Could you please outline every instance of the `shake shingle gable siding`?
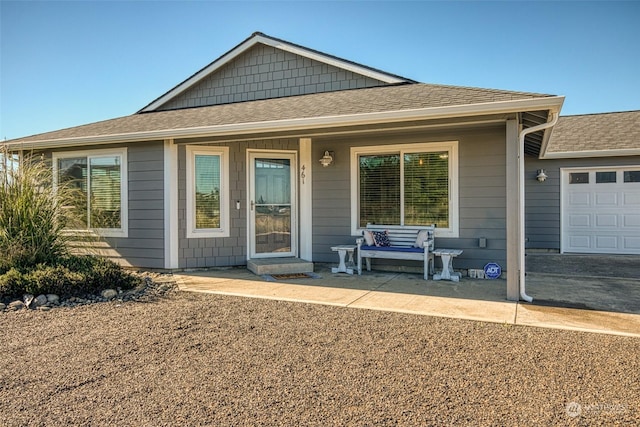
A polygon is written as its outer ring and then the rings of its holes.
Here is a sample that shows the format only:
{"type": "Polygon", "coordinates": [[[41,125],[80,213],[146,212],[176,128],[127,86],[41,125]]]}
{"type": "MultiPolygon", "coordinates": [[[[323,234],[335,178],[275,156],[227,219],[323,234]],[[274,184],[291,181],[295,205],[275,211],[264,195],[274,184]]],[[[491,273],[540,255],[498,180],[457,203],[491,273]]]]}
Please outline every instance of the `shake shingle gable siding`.
{"type": "Polygon", "coordinates": [[[232,103],[340,90],[380,86],[386,85],[385,82],[357,74],[322,62],[284,51],[271,46],[256,45],[216,71],[191,88],[180,94],[161,106],[157,110],[166,110],[232,103]]]}
{"type": "Polygon", "coordinates": [[[134,140],[135,134],[155,131],[187,129],[248,123],[254,123],[360,114],[467,105],[506,101],[527,100],[552,96],[541,94],[429,84],[406,84],[397,86],[390,86],[331,92],[203,107],[144,113],[139,113],[123,117],[12,140],[12,144],[119,135],[131,135],[134,140]]]}

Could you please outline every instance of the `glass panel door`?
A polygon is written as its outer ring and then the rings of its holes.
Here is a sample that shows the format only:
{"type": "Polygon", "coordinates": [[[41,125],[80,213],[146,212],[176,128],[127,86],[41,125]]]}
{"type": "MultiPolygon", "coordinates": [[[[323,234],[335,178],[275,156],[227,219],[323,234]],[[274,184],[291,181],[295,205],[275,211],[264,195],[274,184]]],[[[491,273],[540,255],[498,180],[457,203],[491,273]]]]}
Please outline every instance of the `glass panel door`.
{"type": "Polygon", "coordinates": [[[296,256],[296,243],[297,239],[296,220],[294,167],[295,159],[295,153],[251,153],[250,158],[251,171],[250,176],[250,214],[251,218],[250,251],[251,257],[275,257],[296,256]]]}

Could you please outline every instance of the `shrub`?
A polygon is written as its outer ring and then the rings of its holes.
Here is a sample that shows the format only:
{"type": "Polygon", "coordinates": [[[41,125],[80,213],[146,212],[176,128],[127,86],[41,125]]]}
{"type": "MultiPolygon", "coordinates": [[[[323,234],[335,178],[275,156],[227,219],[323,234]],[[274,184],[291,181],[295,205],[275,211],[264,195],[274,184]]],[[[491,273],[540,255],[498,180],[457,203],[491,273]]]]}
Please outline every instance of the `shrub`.
{"type": "Polygon", "coordinates": [[[102,258],[90,256],[71,256],[61,259],[59,265],[46,265],[40,264],[31,269],[24,271],[13,268],[0,276],[0,300],[15,297],[21,298],[23,294],[28,293],[36,295],[53,293],[63,297],[78,296],[89,294],[99,294],[103,289],[111,288],[130,289],[140,283],[141,279],[131,274],[112,261],[102,258]]]}
{"type": "MultiPolygon", "coordinates": [[[[0,274],[12,268],[23,270],[38,264],[54,264],[61,257],[67,254],[67,238],[63,230],[62,211],[63,190],[55,193],[52,189],[53,183],[51,169],[43,160],[34,156],[25,156],[19,166],[14,162],[1,161],[4,167],[0,171],[0,248],[0,274]]],[[[3,160],[9,158],[6,150],[0,156],[3,160]]]]}
{"type": "Polygon", "coordinates": [[[65,233],[66,224],[75,229],[82,229],[82,218],[72,209],[64,209],[64,205],[78,197],[77,191],[61,187],[54,192],[51,168],[43,159],[32,155],[24,157],[18,165],[6,150],[0,150],[0,255],[0,298],[21,297],[23,293],[40,294],[53,293],[63,296],[97,293],[106,288],[130,289],[138,283],[138,279],[128,273],[112,261],[98,257],[69,255],[69,243],[93,239],[92,233],[65,233]]]}

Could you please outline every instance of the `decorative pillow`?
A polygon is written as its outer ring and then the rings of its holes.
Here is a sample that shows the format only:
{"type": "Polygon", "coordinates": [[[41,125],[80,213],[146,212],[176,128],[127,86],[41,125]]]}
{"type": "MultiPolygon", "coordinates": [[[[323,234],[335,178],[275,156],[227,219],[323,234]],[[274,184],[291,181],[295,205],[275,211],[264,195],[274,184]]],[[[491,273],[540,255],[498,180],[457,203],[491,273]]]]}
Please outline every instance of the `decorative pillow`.
{"type": "Polygon", "coordinates": [[[419,248],[423,248],[423,243],[429,239],[429,230],[420,230],[418,233],[416,240],[413,246],[419,248]]]}
{"type": "Polygon", "coordinates": [[[390,242],[388,237],[388,233],[385,229],[385,231],[372,231],[373,236],[374,240],[376,246],[381,247],[386,246],[390,246],[390,242]]]}
{"type": "Polygon", "coordinates": [[[375,244],[375,242],[371,231],[367,230],[364,230],[363,232],[363,236],[365,240],[366,245],[369,246],[374,246],[375,244]]]}

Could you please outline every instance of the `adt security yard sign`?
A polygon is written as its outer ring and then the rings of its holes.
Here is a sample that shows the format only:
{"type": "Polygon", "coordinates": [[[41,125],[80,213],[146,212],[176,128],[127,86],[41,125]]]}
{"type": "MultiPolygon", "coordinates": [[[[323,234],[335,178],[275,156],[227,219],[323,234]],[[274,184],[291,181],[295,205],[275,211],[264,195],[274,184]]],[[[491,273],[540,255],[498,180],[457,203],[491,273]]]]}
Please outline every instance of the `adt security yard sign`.
{"type": "Polygon", "coordinates": [[[501,267],[496,263],[489,263],[485,265],[484,269],[485,277],[488,279],[496,279],[500,277],[501,275],[501,267]]]}

